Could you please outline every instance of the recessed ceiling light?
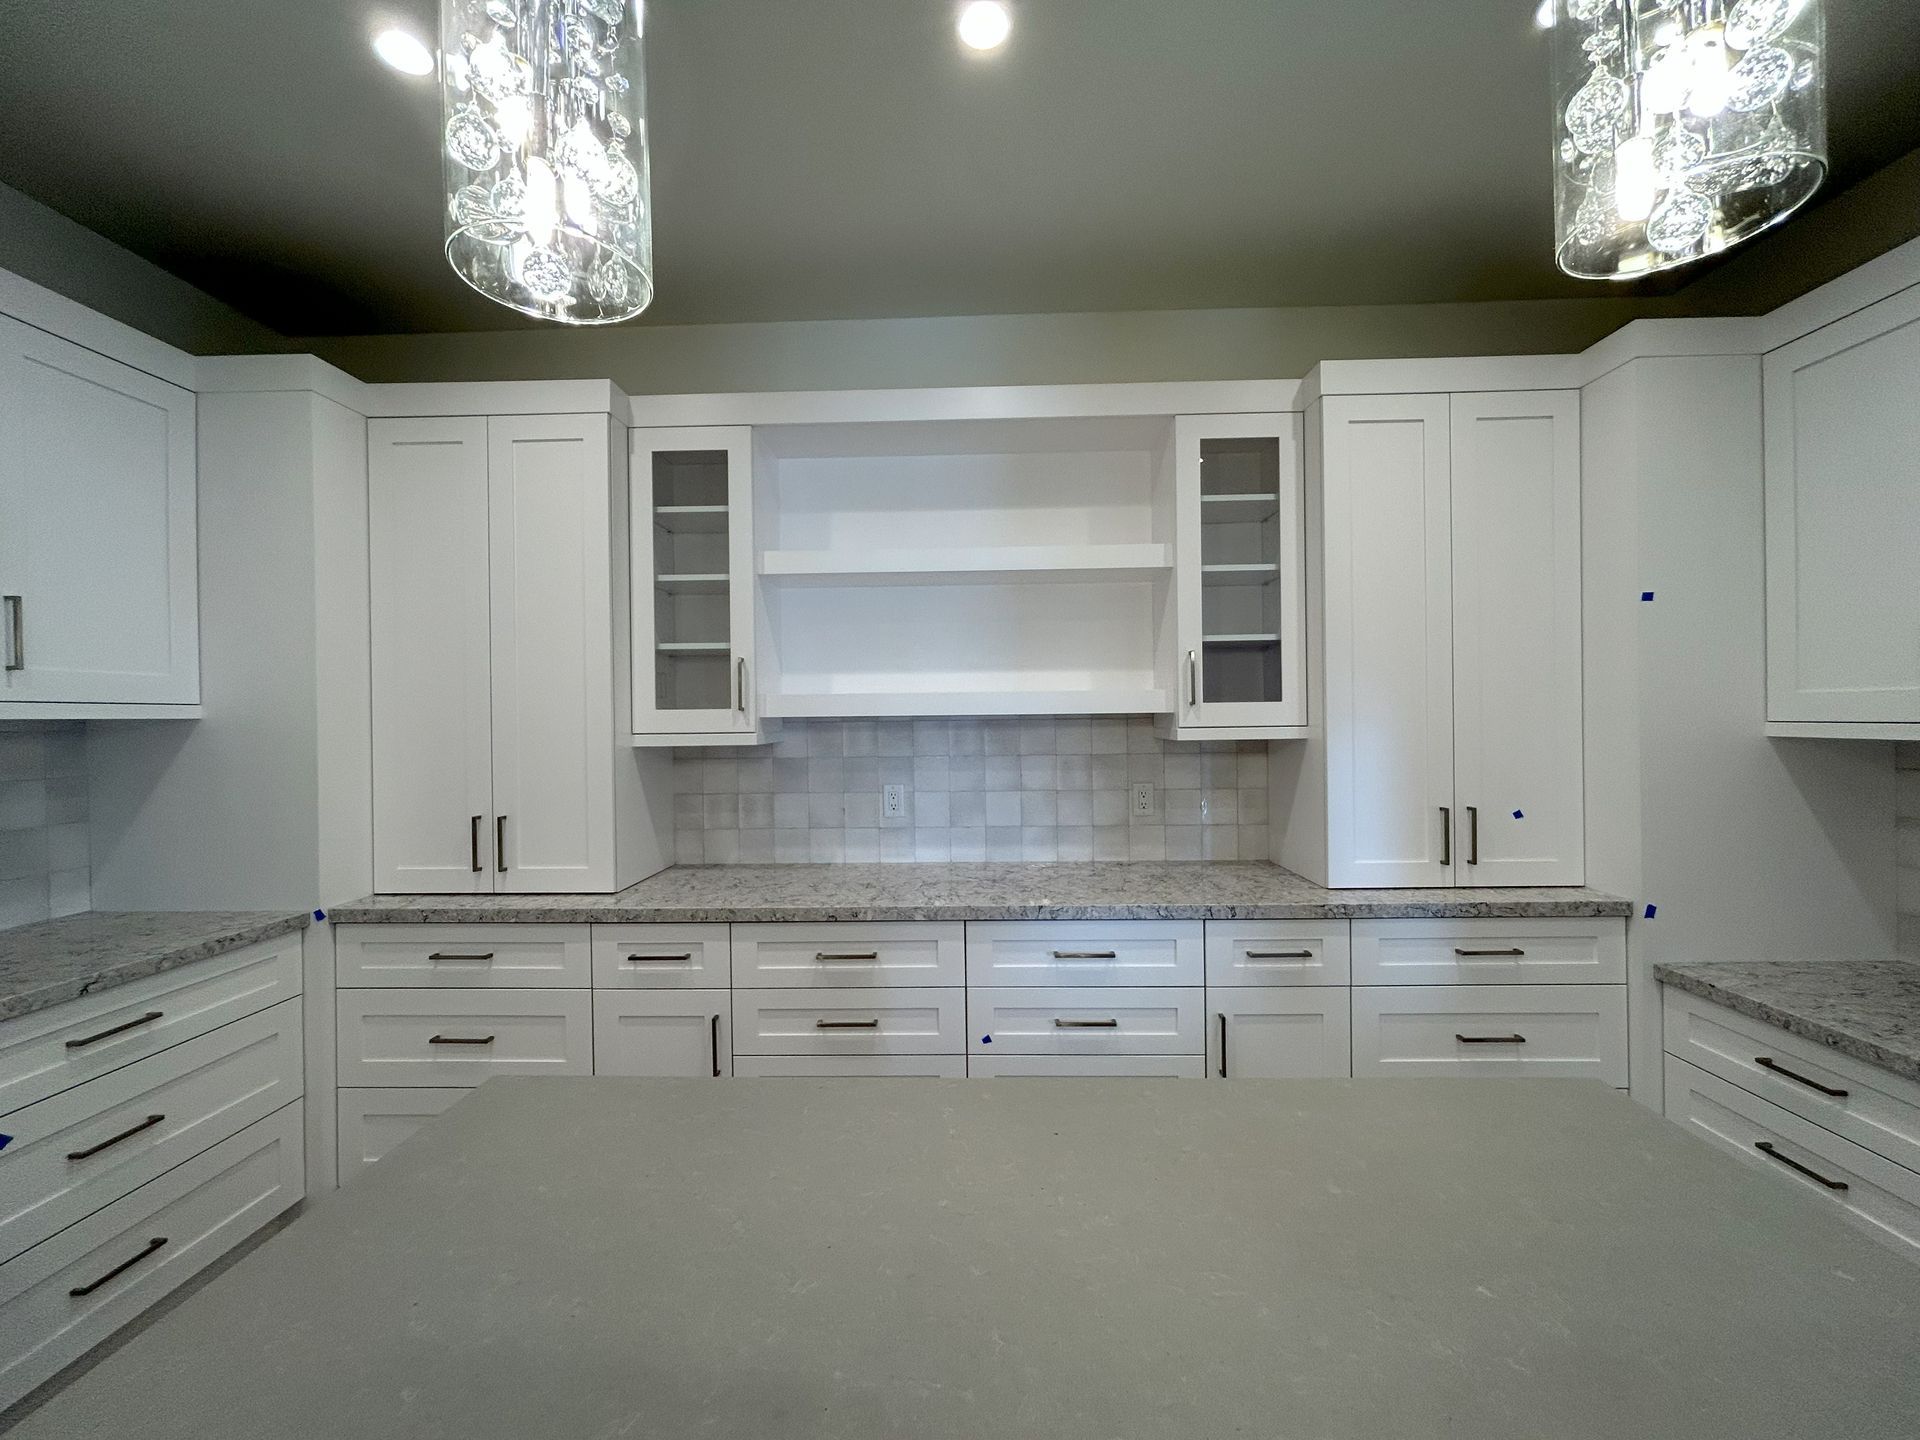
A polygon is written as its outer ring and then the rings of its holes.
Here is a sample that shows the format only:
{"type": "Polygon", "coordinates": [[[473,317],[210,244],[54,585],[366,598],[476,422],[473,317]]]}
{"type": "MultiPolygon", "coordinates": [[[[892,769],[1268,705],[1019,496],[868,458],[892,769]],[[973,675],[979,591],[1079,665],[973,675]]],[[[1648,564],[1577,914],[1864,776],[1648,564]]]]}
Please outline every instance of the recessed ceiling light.
{"type": "Polygon", "coordinates": [[[960,38],[969,48],[984,51],[996,49],[1006,41],[1012,26],[1011,16],[1006,5],[999,0],[974,0],[964,6],[959,16],[957,27],[960,38]]]}
{"type": "Polygon", "coordinates": [[[372,43],[374,51],[383,62],[393,69],[412,76],[425,76],[434,73],[435,62],[432,52],[414,35],[398,28],[389,28],[375,36],[372,43]]]}

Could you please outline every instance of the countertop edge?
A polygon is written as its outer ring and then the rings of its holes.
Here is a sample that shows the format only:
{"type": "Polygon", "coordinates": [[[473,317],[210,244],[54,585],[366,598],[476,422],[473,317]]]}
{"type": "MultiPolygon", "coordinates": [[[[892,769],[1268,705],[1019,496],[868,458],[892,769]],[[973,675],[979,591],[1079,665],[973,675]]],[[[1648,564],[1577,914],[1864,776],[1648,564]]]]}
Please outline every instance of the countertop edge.
{"type": "Polygon", "coordinates": [[[1813,1019],[1751,995],[1698,973],[1711,967],[1708,963],[1686,968],[1657,962],[1653,968],[1654,979],[1845,1055],[1877,1066],[1905,1079],[1920,1083],[1920,1055],[1891,1050],[1882,1044],[1827,1021],[1813,1019]]]}
{"type": "Polygon", "coordinates": [[[1585,899],[1558,901],[1404,903],[1146,904],[1076,904],[849,906],[802,907],[738,905],[706,907],[600,906],[586,908],[521,906],[496,908],[439,906],[430,900],[374,906],[341,906],[328,912],[333,924],[586,924],[809,923],[906,921],[1091,920],[1458,919],[1502,918],[1535,919],[1628,918],[1632,907],[1625,901],[1585,899]]]}

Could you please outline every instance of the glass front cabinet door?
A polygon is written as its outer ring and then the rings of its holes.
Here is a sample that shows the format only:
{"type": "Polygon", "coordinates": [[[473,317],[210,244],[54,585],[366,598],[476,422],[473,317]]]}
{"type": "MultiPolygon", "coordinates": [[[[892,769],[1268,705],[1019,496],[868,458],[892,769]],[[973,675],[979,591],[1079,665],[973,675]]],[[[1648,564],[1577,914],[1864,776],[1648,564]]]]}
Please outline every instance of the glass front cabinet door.
{"type": "Polygon", "coordinates": [[[751,433],[747,427],[633,429],[631,433],[631,544],[633,627],[633,729],[637,736],[671,736],[681,743],[751,732],[757,723],[753,686],[752,482],[751,433]]]}
{"type": "Polygon", "coordinates": [[[1307,720],[1301,417],[1283,414],[1178,417],[1175,422],[1176,581],[1177,640],[1173,739],[1205,739],[1212,730],[1222,738],[1256,738],[1247,732],[1305,727],[1307,720]]]}

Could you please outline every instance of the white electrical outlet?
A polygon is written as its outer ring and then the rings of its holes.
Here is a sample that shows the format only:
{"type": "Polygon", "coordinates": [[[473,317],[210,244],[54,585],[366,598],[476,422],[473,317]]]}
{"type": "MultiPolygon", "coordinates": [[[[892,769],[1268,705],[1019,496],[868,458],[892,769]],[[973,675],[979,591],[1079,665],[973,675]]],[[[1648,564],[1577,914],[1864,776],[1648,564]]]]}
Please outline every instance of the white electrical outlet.
{"type": "Polygon", "coordinates": [[[882,818],[903,818],[906,814],[905,785],[896,783],[883,786],[882,818]]]}
{"type": "Polygon", "coordinates": [[[1150,817],[1156,813],[1156,803],[1154,786],[1150,783],[1139,783],[1132,787],[1131,814],[1135,817],[1150,817]]]}

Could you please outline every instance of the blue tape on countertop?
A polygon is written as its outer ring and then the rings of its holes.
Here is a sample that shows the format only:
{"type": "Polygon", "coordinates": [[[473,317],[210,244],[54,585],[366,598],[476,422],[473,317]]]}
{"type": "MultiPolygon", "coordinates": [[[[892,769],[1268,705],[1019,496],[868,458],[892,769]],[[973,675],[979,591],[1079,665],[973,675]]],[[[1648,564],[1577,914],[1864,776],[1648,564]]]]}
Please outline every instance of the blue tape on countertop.
{"type": "Polygon", "coordinates": [[[1657,913],[1657,905],[1649,904],[1645,907],[1644,918],[1649,919],[1655,918],[1657,913]]]}

